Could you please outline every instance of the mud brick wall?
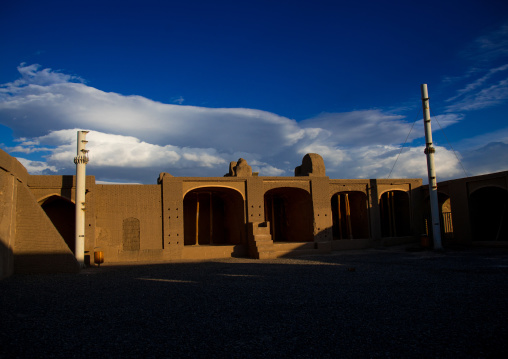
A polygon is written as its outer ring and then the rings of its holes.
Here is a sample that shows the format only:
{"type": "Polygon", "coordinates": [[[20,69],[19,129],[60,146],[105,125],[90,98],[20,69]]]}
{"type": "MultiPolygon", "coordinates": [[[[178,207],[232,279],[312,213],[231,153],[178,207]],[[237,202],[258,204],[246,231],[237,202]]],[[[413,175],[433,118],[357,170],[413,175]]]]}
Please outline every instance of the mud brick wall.
{"type": "Polygon", "coordinates": [[[162,218],[161,185],[96,185],[94,189],[94,211],[86,215],[95,215],[95,247],[99,247],[104,251],[105,260],[116,260],[119,251],[128,251],[135,247],[137,233],[139,233],[139,250],[163,249],[162,236],[162,218]]]}

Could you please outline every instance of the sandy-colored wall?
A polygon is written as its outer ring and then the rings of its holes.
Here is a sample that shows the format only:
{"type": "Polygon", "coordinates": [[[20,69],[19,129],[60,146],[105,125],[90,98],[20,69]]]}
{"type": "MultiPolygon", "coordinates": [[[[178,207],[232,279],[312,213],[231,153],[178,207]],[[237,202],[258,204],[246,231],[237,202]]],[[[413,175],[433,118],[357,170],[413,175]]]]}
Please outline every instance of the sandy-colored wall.
{"type": "Polygon", "coordinates": [[[123,251],[124,228],[123,230],[124,219],[134,218],[139,220],[140,232],[140,250],[162,250],[162,216],[161,185],[96,185],[94,190],[95,218],[95,247],[100,247],[105,255],[105,260],[113,261],[118,259],[119,253],[123,251]]]}
{"type": "Polygon", "coordinates": [[[20,182],[27,184],[28,179],[29,175],[27,171],[21,163],[15,158],[11,156],[4,151],[0,149],[0,170],[8,172],[12,175],[20,182]]]}
{"type": "Polygon", "coordinates": [[[37,202],[34,196],[26,186],[17,186],[16,214],[16,236],[14,250],[14,272],[19,273],[69,272],[78,272],[79,266],[73,254],[67,245],[41,207],[37,202]]]}
{"type": "Polygon", "coordinates": [[[7,172],[3,171],[0,171],[0,279],[12,275],[13,271],[13,252],[15,236],[16,190],[17,182],[16,178],[7,172]]]}
{"type": "Polygon", "coordinates": [[[35,197],[41,203],[44,199],[54,195],[60,196],[74,202],[75,190],[75,176],[69,175],[65,176],[55,175],[30,175],[28,181],[28,186],[35,197]]]}
{"type": "Polygon", "coordinates": [[[25,168],[15,159],[0,149],[0,279],[13,273],[71,272],[75,272],[79,270],[78,264],[65,242],[44,212],[27,186],[30,177],[25,168]]]}
{"type": "MultiPolygon", "coordinates": [[[[85,249],[92,259],[94,250],[103,250],[107,262],[130,260],[171,259],[183,258],[184,240],[184,202],[185,194],[198,188],[206,187],[223,201],[226,209],[235,213],[223,212],[227,218],[240,217],[237,225],[227,229],[240,233],[241,241],[230,237],[229,244],[246,246],[246,229],[249,222],[260,223],[266,220],[265,195],[269,192],[283,198],[287,206],[286,215],[292,223],[286,240],[308,242],[305,248],[329,251],[333,248],[332,217],[331,198],[336,193],[346,191],[356,191],[364,193],[368,208],[370,236],[357,243],[344,241],[340,243],[340,249],[358,248],[376,244],[380,240],[379,199],[386,190],[402,190],[409,194],[413,234],[419,234],[418,223],[420,219],[421,180],[366,180],[362,179],[344,180],[331,180],[324,175],[289,177],[244,177],[192,178],[161,176],[157,185],[96,185],[94,176],[87,176],[85,249]]],[[[58,196],[68,200],[71,207],[75,197],[75,176],[29,176],[21,164],[2,151],[0,155],[0,165],[4,174],[0,179],[0,187],[3,199],[0,211],[14,215],[3,215],[0,227],[2,257],[7,257],[10,247],[14,252],[23,253],[31,251],[69,255],[69,249],[40,205],[49,197],[58,196]],[[12,228],[19,228],[20,242],[13,241],[12,228]],[[23,220],[17,221],[21,215],[23,220]]],[[[198,249],[194,248],[196,257],[200,255],[198,249]]]]}
{"type": "Polygon", "coordinates": [[[18,185],[22,185],[26,184],[29,175],[25,168],[19,162],[4,151],[0,149],[0,279],[4,278],[13,274],[14,268],[14,259],[13,254],[15,242],[16,226],[16,211],[17,189],[18,185]]]}

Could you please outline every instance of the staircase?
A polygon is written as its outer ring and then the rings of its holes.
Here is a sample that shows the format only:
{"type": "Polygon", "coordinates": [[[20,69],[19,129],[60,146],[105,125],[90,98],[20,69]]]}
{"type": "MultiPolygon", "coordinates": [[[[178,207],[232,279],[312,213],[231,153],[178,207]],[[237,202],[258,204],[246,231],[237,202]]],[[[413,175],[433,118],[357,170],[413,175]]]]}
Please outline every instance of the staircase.
{"type": "Polygon", "coordinates": [[[248,222],[248,247],[249,257],[257,259],[269,259],[274,258],[274,246],[270,232],[270,227],[269,222],[248,222]]]}

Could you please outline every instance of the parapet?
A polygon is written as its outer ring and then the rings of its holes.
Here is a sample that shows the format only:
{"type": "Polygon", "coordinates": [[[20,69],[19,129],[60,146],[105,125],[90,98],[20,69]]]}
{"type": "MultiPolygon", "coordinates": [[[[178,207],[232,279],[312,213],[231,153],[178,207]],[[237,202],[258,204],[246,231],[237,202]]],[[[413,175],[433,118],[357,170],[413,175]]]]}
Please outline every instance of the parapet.
{"type": "Polygon", "coordinates": [[[173,177],[172,175],[166,172],[161,172],[159,175],[159,176],[157,180],[157,184],[161,184],[164,177],[173,177]]]}
{"type": "Polygon", "coordinates": [[[323,159],[319,154],[313,153],[309,153],[304,156],[302,161],[302,165],[295,167],[295,176],[318,176],[322,177],[326,176],[326,171],[323,159]]]}
{"type": "Polygon", "coordinates": [[[248,177],[252,176],[252,169],[245,159],[241,158],[237,161],[238,162],[234,161],[230,162],[229,170],[229,174],[223,175],[226,177],[248,177]]]}
{"type": "Polygon", "coordinates": [[[11,156],[4,151],[0,149],[0,168],[7,172],[9,172],[21,182],[26,183],[28,182],[29,174],[25,168],[16,158],[11,156]]]}

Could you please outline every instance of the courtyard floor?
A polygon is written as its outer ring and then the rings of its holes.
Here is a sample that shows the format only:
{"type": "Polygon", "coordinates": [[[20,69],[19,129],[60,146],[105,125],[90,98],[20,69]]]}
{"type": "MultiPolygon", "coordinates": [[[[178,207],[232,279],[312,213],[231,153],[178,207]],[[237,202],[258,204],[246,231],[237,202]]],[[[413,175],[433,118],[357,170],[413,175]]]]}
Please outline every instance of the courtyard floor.
{"type": "Polygon", "coordinates": [[[79,274],[15,275],[0,282],[0,358],[108,358],[112,357],[225,358],[406,358],[410,357],[453,358],[508,358],[508,249],[465,248],[442,252],[414,251],[397,248],[337,252],[327,255],[272,260],[232,259],[201,262],[183,261],[159,264],[127,265],[108,264],[83,270],[79,274]]]}

